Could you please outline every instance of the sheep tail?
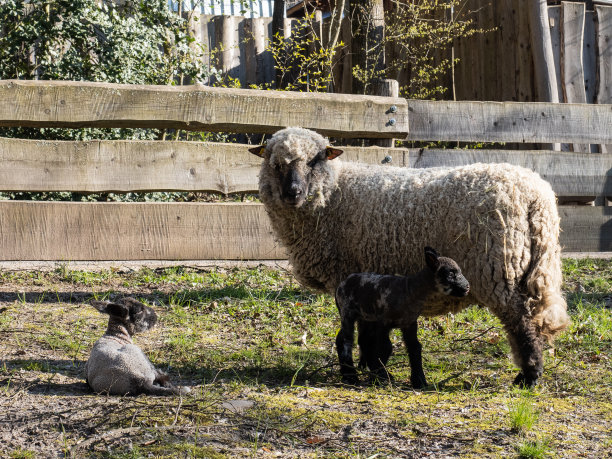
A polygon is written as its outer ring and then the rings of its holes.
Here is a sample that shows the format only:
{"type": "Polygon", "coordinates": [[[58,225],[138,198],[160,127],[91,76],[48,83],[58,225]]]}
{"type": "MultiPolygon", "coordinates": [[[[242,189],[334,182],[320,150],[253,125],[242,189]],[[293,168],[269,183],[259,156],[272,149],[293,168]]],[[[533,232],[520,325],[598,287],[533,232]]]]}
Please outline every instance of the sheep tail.
{"type": "Polygon", "coordinates": [[[549,343],[570,324],[570,319],[567,313],[567,304],[561,293],[562,276],[561,265],[561,249],[558,241],[559,237],[559,218],[554,196],[550,192],[550,196],[544,195],[532,203],[529,216],[529,221],[531,240],[531,262],[525,278],[528,296],[527,306],[531,309],[532,321],[549,343]]]}

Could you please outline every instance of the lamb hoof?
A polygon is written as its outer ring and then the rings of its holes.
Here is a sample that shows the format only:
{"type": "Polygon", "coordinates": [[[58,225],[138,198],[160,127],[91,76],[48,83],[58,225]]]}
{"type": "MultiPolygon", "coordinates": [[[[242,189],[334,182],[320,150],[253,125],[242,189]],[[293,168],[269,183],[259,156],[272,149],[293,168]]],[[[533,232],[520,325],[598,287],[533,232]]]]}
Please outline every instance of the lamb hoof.
{"type": "Polygon", "coordinates": [[[426,378],[411,378],[411,384],[414,389],[422,389],[422,388],[427,386],[428,385],[426,380],[424,379],[426,378]]]}
{"type": "Polygon", "coordinates": [[[355,386],[359,385],[359,379],[356,374],[352,374],[348,375],[343,375],[342,378],[342,383],[355,386]]]}
{"type": "Polygon", "coordinates": [[[529,378],[525,377],[523,373],[521,371],[516,377],[513,383],[515,385],[521,388],[534,388],[537,383],[537,377],[531,377],[529,378]]]}
{"type": "Polygon", "coordinates": [[[180,395],[186,395],[191,393],[192,392],[190,387],[185,386],[181,386],[179,390],[180,391],[180,395]]]}
{"type": "Polygon", "coordinates": [[[389,373],[385,372],[381,372],[376,374],[373,374],[370,378],[370,383],[373,385],[379,386],[392,384],[394,381],[394,377],[389,373]]]}

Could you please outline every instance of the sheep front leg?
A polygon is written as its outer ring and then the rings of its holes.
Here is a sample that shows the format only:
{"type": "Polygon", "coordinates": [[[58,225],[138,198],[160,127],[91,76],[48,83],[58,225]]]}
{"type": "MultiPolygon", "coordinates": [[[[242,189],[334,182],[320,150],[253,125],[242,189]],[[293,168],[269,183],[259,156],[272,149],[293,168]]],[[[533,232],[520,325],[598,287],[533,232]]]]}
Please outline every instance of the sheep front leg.
{"type": "Polygon", "coordinates": [[[356,385],[359,382],[353,360],[354,326],[354,319],[351,317],[344,317],[341,324],[341,328],[336,337],[336,345],[340,366],[340,370],[342,377],[342,381],[348,384],[356,385]]]}
{"type": "Polygon", "coordinates": [[[409,358],[411,369],[411,378],[410,378],[413,388],[418,389],[425,387],[427,384],[422,365],[422,346],[417,337],[418,328],[418,324],[416,321],[408,327],[401,329],[403,338],[409,358]]]}
{"type": "Polygon", "coordinates": [[[514,360],[521,370],[515,379],[514,384],[523,387],[533,388],[543,372],[542,341],[541,337],[527,314],[523,314],[516,321],[504,324],[512,350],[514,360]]]}

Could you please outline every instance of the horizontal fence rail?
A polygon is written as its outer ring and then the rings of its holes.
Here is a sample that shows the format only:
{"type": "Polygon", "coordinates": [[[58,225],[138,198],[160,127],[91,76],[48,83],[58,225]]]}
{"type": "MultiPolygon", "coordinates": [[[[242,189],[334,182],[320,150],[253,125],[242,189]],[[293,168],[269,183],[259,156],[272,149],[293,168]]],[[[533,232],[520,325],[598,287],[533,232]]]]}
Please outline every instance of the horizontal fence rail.
{"type": "MultiPolygon", "coordinates": [[[[0,138],[0,191],[144,192],[149,191],[203,191],[229,193],[257,191],[261,159],[249,153],[248,145],[176,141],[61,141],[6,139],[0,138]]],[[[497,163],[507,162],[534,170],[550,183],[558,196],[583,196],[587,197],[612,196],[612,154],[589,154],[547,151],[480,150],[452,149],[421,149],[340,147],[344,150],[341,161],[380,164],[386,156],[391,158],[390,165],[415,168],[460,166],[478,162],[497,163]]]]}
{"type": "MultiPolygon", "coordinates": [[[[286,253],[281,245],[275,241],[269,220],[262,204],[215,203],[84,203],[11,201],[0,203],[0,245],[0,260],[65,260],[197,260],[208,259],[231,260],[263,260],[286,259],[286,253]]],[[[612,207],[565,207],[560,208],[562,232],[560,241],[564,251],[612,251],[612,207]]]]}
{"type": "Polygon", "coordinates": [[[0,105],[0,126],[51,127],[112,127],[173,128],[189,130],[224,131],[238,133],[271,133],[286,126],[300,126],[316,130],[326,135],[346,137],[390,138],[431,141],[508,142],[529,143],[538,142],[593,143],[612,144],[612,105],[491,102],[429,101],[373,96],[213,88],[199,85],[185,86],[149,86],[83,82],[0,80],[0,100],[7,101],[0,105]]]}
{"type": "Polygon", "coordinates": [[[200,85],[180,86],[150,86],[84,82],[0,80],[0,100],[11,102],[0,105],[0,126],[49,127],[172,128],[196,131],[209,131],[243,133],[271,133],[288,126],[302,126],[317,130],[327,135],[341,135],[345,137],[404,137],[408,132],[406,99],[374,96],[358,96],[342,94],[322,94],[242,89],[214,88],[200,85]],[[391,106],[397,107],[396,113],[391,113],[391,106]]]}

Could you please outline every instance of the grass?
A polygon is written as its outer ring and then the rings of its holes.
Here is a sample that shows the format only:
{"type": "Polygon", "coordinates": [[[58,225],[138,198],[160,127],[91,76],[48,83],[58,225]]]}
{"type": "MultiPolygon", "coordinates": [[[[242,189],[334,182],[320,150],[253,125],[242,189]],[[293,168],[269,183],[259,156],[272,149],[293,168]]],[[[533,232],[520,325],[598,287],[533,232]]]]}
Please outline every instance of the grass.
{"type": "Polygon", "coordinates": [[[520,458],[529,459],[542,459],[550,456],[552,452],[549,446],[549,440],[529,440],[519,444],[516,449],[518,454],[520,458]]]}
{"type": "Polygon", "coordinates": [[[511,388],[517,369],[508,357],[510,350],[500,322],[487,311],[473,306],[457,314],[420,320],[425,372],[433,387],[417,393],[409,386],[410,367],[399,333],[393,332],[394,353],[388,365],[397,382],[391,386],[342,386],[333,343],[340,323],[332,297],[303,290],[287,272],[263,267],[248,269],[199,269],[184,267],[133,270],[73,271],[66,264],[51,272],[1,272],[0,355],[5,356],[0,364],[0,410],[23,421],[23,443],[8,451],[9,457],[28,457],[34,440],[27,432],[57,432],[55,439],[32,454],[66,450],[90,457],[369,457],[427,456],[495,457],[545,457],[549,455],[603,457],[610,446],[612,371],[610,351],[612,342],[612,260],[564,260],[564,278],[572,324],[551,349],[545,349],[545,372],[538,387],[530,392],[511,388]],[[176,379],[195,387],[194,394],[182,399],[146,397],[129,398],[93,396],[83,386],[81,368],[94,341],[103,334],[107,319],[87,304],[92,298],[110,298],[130,294],[153,306],[159,314],[159,326],[134,339],[154,362],[176,379]],[[221,404],[228,400],[249,400],[254,406],[240,413],[229,410],[221,404]]]}
{"type": "Polygon", "coordinates": [[[538,420],[538,413],[534,405],[534,402],[530,396],[522,396],[519,400],[512,404],[509,409],[510,425],[513,432],[529,432],[538,420]]]}

